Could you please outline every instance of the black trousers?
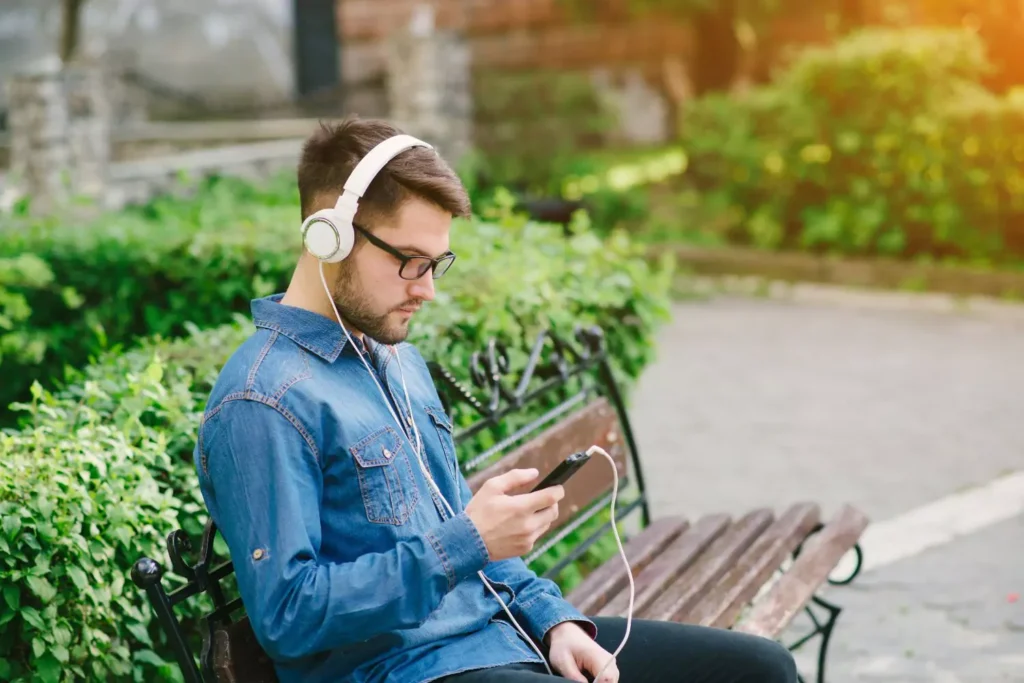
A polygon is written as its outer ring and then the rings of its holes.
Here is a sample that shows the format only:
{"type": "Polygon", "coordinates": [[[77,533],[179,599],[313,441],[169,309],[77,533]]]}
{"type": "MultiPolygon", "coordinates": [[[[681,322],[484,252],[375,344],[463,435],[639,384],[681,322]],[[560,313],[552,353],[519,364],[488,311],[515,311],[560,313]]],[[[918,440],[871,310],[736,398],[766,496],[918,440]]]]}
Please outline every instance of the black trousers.
{"type": "MultiPolygon", "coordinates": [[[[667,622],[635,620],[631,624],[630,637],[617,660],[621,683],[797,683],[795,663],[790,652],[773,640],[726,630],[667,622]]],[[[566,680],[559,677],[552,678],[541,665],[516,664],[508,666],[467,672],[442,679],[446,683],[545,683],[566,680]]],[[[625,632],[626,620],[622,618],[599,618],[593,619],[598,628],[597,642],[608,652],[615,652],[625,632]]]]}

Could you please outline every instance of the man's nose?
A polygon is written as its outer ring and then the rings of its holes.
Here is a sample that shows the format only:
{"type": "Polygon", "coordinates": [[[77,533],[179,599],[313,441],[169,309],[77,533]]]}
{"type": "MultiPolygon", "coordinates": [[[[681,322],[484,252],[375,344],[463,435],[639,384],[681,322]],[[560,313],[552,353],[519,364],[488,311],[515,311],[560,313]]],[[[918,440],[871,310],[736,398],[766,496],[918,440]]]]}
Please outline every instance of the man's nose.
{"type": "Polygon", "coordinates": [[[432,270],[428,270],[424,275],[416,280],[412,281],[408,291],[411,298],[427,301],[432,301],[435,297],[435,290],[432,270]]]}

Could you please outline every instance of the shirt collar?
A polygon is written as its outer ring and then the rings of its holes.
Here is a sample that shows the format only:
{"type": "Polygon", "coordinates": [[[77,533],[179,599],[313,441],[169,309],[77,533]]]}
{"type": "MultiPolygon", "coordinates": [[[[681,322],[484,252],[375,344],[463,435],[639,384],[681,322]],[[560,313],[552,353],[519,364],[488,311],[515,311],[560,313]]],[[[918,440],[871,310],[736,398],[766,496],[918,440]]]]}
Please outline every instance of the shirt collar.
{"type": "Polygon", "coordinates": [[[329,362],[336,360],[348,341],[338,322],[317,313],[302,308],[281,304],[284,294],[280,293],[256,299],[251,302],[251,310],[255,327],[274,330],[290,339],[300,346],[329,362]]]}

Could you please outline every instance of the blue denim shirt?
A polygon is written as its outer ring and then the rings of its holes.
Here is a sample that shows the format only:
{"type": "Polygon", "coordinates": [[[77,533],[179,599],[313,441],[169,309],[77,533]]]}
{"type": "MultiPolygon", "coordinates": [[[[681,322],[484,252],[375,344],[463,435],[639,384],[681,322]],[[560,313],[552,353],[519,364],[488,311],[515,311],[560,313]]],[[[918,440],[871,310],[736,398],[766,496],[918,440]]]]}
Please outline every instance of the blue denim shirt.
{"type": "MultiPolygon", "coordinates": [[[[282,304],[280,294],[251,302],[256,332],[235,351],[220,373],[203,416],[195,453],[202,495],[229,548],[241,597],[257,639],[275,663],[281,683],[332,681],[407,683],[423,682],[467,670],[538,659],[477,575],[483,569],[522,627],[538,642],[558,622],[577,621],[594,636],[597,627],[563,599],[555,583],[539,578],[518,558],[489,563],[485,543],[463,509],[472,496],[455,458],[451,426],[421,354],[408,343],[398,348],[426,465],[456,515],[443,513],[417,462],[405,429],[399,428],[367,370],[337,323],[318,314],[282,304]]],[[[400,418],[409,419],[398,364],[389,346],[370,344],[368,358],[400,418]]]]}

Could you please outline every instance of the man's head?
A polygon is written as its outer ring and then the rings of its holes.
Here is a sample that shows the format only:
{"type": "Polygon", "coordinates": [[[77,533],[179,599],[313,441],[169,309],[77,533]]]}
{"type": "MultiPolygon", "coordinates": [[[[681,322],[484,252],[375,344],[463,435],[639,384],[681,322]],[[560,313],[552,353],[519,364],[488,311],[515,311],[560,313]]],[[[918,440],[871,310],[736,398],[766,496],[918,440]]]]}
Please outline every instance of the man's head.
{"type": "MultiPolygon", "coordinates": [[[[452,169],[434,150],[413,147],[392,159],[367,187],[355,218],[355,242],[351,253],[340,264],[323,264],[335,303],[345,321],[359,331],[382,343],[393,344],[405,340],[412,312],[434,296],[434,277],[450,267],[449,236],[452,218],[470,215],[470,203],[464,187],[452,169]]],[[[370,119],[349,119],[339,124],[323,125],[305,142],[298,168],[298,186],[303,220],[314,212],[334,206],[355,166],[375,145],[403,132],[385,121],[370,119]]],[[[315,259],[309,254],[304,254],[304,259],[315,259]]]]}

